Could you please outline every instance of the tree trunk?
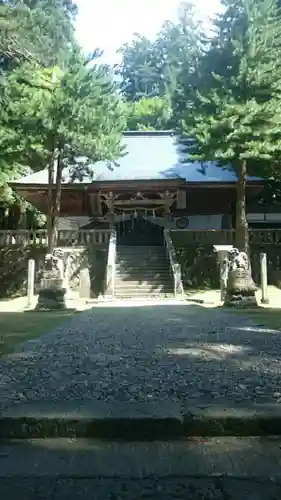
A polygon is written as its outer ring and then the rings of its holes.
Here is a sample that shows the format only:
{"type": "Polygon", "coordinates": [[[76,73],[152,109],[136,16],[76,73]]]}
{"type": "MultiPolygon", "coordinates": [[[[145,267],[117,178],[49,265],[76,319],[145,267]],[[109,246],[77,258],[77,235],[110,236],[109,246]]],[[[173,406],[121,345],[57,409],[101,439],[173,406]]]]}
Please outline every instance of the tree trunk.
{"type": "Polygon", "coordinates": [[[48,166],[48,206],[47,223],[47,227],[48,249],[48,253],[51,254],[53,250],[53,226],[54,228],[53,219],[53,190],[54,178],[55,160],[53,155],[48,166]]]}
{"type": "Polygon", "coordinates": [[[47,221],[48,243],[48,253],[52,253],[57,243],[57,239],[56,224],[57,218],[60,212],[61,194],[62,170],[62,165],[61,160],[59,152],[52,160],[49,165],[48,174],[49,172],[48,181],[48,216],[47,221]]]}
{"type": "Polygon", "coordinates": [[[243,161],[238,165],[237,174],[237,178],[236,191],[237,195],[236,204],[236,226],[235,243],[237,248],[241,251],[245,251],[249,255],[249,238],[247,217],[246,210],[246,188],[247,166],[247,162],[243,161]]]}
{"type": "Polygon", "coordinates": [[[59,152],[57,159],[56,177],[55,190],[54,197],[53,218],[53,246],[54,248],[57,244],[57,226],[56,228],[57,219],[60,213],[61,202],[62,178],[62,174],[63,166],[61,160],[61,156],[59,152]]]}

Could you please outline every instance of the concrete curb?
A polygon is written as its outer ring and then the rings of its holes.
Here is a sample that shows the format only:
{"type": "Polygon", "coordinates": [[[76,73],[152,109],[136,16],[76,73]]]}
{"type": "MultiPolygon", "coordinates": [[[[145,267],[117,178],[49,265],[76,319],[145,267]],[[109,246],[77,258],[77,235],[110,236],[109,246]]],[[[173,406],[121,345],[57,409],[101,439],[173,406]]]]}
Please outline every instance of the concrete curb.
{"type": "MultiPolygon", "coordinates": [[[[63,412],[52,410],[44,411],[44,405],[38,410],[17,404],[0,414],[0,438],[7,439],[53,438],[51,437],[68,438],[74,437],[81,438],[117,439],[130,441],[182,439],[192,437],[233,436],[240,437],[281,435],[281,404],[265,405],[253,405],[249,407],[224,408],[216,405],[210,406],[189,408],[185,411],[180,411],[166,412],[161,415],[151,409],[147,411],[137,410],[136,405],[131,406],[125,404],[122,412],[118,412],[118,408],[104,404],[94,411],[90,408],[82,414],[81,407],[71,411],[65,408],[63,412]]],[[[158,408],[161,412],[161,403],[158,408]]],[[[65,402],[66,407],[70,405],[65,402]]]]}
{"type": "Polygon", "coordinates": [[[240,437],[263,436],[273,436],[281,434],[281,405],[277,403],[273,404],[250,404],[246,406],[240,405],[233,407],[226,408],[218,405],[214,405],[195,407],[185,412],[183,419],[183,436],[204,436],[208,437],[217,436],[233,436],[240,437]]]}
{"type": "Polygon", "coordinates": [[[20,419],[8,418],[0,419],[0,438],[5,439],[12,439],[51,438],[57,437],[62,438],[88,438],[111,439],[119,439],[129,441],[176,439],[180,438],[182,434],[182,426],[181,422],[174,419],[165,418],[161,419],[132,418],[114,419],[116,418],[94,419],[85,419],[81,418],[74,420],[70,418],[52,419],[38,419],[26,418],[20,419]]]}

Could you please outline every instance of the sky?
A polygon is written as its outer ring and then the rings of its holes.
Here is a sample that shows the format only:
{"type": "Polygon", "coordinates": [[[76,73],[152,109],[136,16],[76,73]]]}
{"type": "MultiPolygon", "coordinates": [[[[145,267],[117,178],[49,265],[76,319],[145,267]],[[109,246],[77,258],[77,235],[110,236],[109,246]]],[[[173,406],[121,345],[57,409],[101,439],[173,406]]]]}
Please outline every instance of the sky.
{"type": "MultiPolygon", "coordinates": [[[[166,20],[175,20],[180,0],[76,0],[79,10],[76,28],[78,40],[86,52],[91,52],[96,48],[100,48],[104,50],[103,62],[110,64],[118,62],[118,57],[115,52],[123,43],[128,42],[133,38],[133,34],[137,32],[149,38],[153,38],[166,20]]],[[[207,18],[219,10],[220,0],[193,0],[193,3],[202,17],[207,18]]]]}

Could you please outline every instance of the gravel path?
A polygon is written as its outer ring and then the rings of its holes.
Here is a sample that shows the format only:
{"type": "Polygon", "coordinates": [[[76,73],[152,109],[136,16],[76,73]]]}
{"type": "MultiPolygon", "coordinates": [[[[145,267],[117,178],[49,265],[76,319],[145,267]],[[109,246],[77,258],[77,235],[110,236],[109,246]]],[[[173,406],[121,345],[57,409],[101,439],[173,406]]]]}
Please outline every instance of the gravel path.
{"type": "Polygon", "coordinates": [[[61,325],[48,335],[26,343],[18,352],[1,359],[0,372],[0,409],[4,409],[15,403],[26,401],[83,399],[116,402],[132,402],[163,401],[197,404],[220,403],[233,405],[247,402],[264,403],[281,402],[281,333],[256,326],[249,320],[238,315],[217,310],[206,309],[193,305],[174,305],[165,304],[151,307],[96,307],[77,315],[69,322],[61,325]]]}

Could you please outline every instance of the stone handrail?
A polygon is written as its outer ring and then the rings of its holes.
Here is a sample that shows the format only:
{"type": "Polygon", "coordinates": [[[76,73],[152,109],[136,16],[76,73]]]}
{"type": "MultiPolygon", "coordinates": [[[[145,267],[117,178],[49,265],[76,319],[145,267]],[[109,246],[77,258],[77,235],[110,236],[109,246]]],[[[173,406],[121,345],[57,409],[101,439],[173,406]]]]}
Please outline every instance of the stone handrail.
{"type": "Polygon", "coordinates": [[[90,229],[81,229],[77,230],[58,230],[58,244],[62,245],[77,246],[82,246],[86,245],[90,243],[100,245],[107,245],[109,241],[110,237],[110,230],[90,229]]]}
{"type": "Polygon", "coordinates": [[[203,230],[181,229],[170,229],[172,235],[173,233],[173,240],[179,243],[177,246],[182,246],[190,244],[233,244],[235,239],[235,230],[220,230],[222,229],[214,230],[203,230]]]}
{"type": "MultiPolygon", "coordinates": [[[[83,246],[91,243],[97,245],[107,245],[110,238],[110,230],[93,229],[89,230],[79,229],[81,230],[57,230],[57,245],[65,247],[78,246],[83,246]]],[[[41,229],[39,230],[0,230],[0,247],[9,246],[47,246],[47,229],[41,229]]]]}
{"type": "Polygon", "coordinates": [[[164,241],[168,259],[169,258],[171,274],[172,274],[174,281],[174,297],[182,297],[184,294],[184,290],[181,277],[181,267],[177,260],[176,253],[170,234],[170,230],[166,229],[164,231],[164,241]]]}
{"type": "MultiPolygon", "coordinates": [[[[177,247],[183,247],[192,244],[198,244],[203,245],[208,244],[212,245],[217,244],[235,244],[235,230],[207,230],[171,229],[170,232],[177,247]]],[[[66,247],[84,246],[90,244],[107,246],[109,242],[111,231],[110,229],[83,229],[67,230],[63,229],[57,231],[58,240],[56,245],[66,247]]],[[[24,229],[17,229],[15,230],[0,230],[0,247],[11,246],[47,246],[47,229],[34,230],[24,229]]],[[[249,234],[250,244],[255,245],[281,245],[281,229],[257,229],[249,228],[249,234]]]]}
{"type": "Polygon", "coordinates": [[[112,229],[110,235],[108,251],[108,256],[106,272],[106,287],[105,294],[110,297],[114,298],[115,294],[115,287],[116,265],[116,241],[117,237],[115,229],[112,229]]]}
{"type": "MultiPolygon", "coordinates": [[[[170,229],[172,235],[173,233],[173,240],[177,242],[177,247],[183,247],[190,244],[211,245],[227,244],[228,245],[232,244],[235,245],[235,229],[202,230],[182,229],[170,229]]],[[[249,228],[249,236],[250,244],[255,245],[263,244],[270,245],[281,245],[281,229],[263,229],[249,228]]]]}
{"type": "Polygon", "coordinates": [[[35,231],[22,229],[24,230],[0,230],[0,246],[14,246],[45,245],[47,240],[47,230],[41,230],[35,231]]]}

